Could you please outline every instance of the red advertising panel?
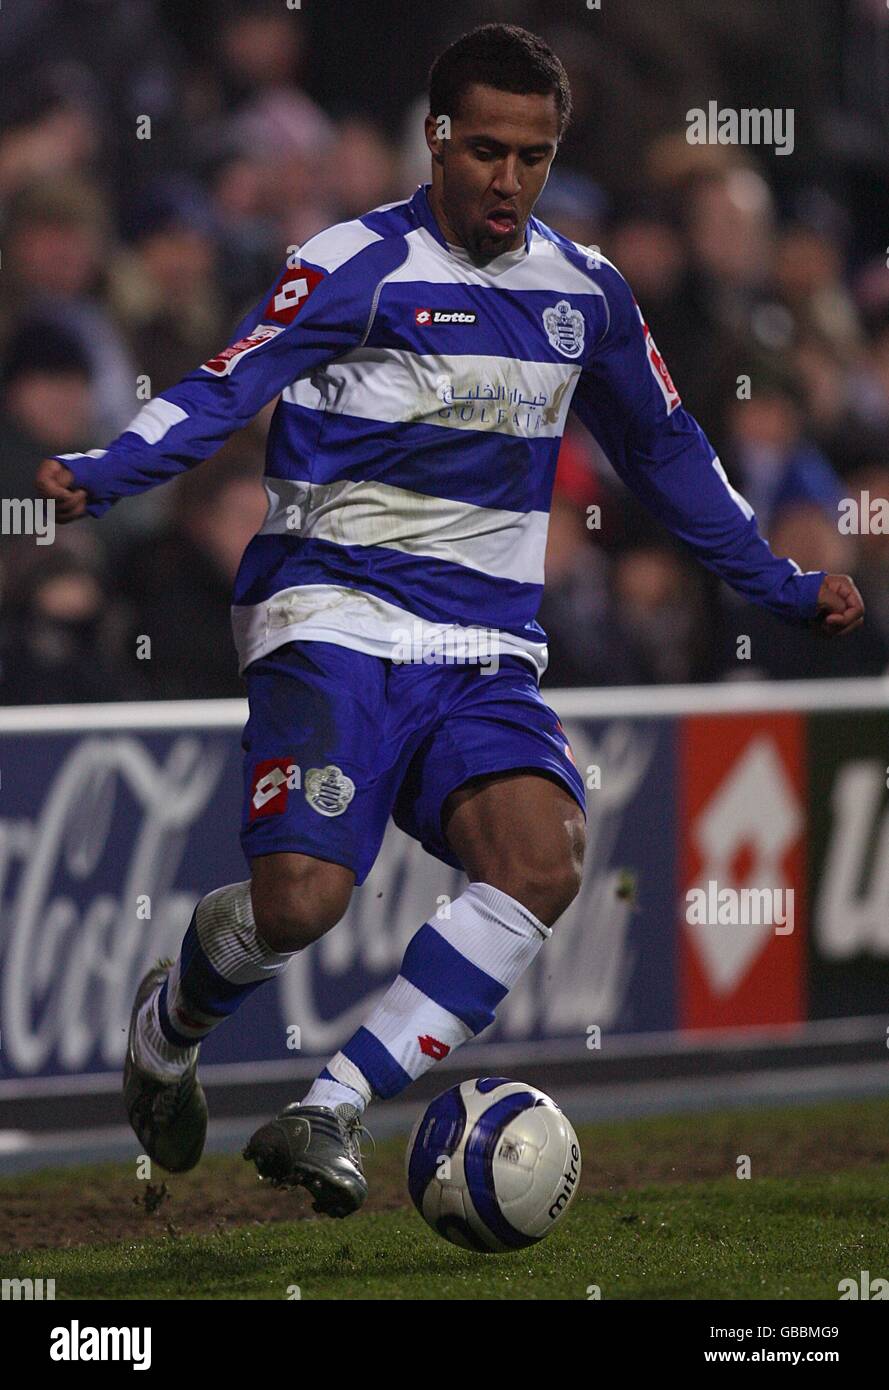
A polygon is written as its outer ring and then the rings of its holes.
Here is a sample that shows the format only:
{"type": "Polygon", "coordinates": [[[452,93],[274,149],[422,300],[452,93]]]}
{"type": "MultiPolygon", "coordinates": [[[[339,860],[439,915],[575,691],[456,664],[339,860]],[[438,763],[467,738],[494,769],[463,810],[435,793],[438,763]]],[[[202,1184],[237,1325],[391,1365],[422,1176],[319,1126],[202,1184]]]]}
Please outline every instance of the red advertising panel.
{"type": "Polygon", "coordinates": [[[805,1016],[804,979],[806,921],[805,876],[806,810],[804,766],[805,716],[787,714],[687,716],[679,727],[679,873],[678,878],[679,1026],[688,1029],[796,1022],[805,1016]]]}

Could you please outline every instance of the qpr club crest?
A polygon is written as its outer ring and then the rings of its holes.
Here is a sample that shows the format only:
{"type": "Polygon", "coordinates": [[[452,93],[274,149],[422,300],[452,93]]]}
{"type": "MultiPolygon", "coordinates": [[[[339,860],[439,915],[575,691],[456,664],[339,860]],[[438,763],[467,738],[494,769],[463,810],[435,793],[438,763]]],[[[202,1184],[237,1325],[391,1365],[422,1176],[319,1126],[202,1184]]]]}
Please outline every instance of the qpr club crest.
{"type": "Polygon", "coordinates": [[[342,815],[355,795],[355,783],[335,765],[327,765],[322,769],[312,768],[307,771],[305,778],[305,796],[312,808],[324,816],[332,817],[342,815]]]}
{"type": "Polygon", "coordinates": [[[543,322],[550,344],[565,357],[574,358],[580,356],[584,345],[584,320],[582,314],[573,308],[567,300],[560,300],[555,307],[549,307],[542,312],[543,322]]]}

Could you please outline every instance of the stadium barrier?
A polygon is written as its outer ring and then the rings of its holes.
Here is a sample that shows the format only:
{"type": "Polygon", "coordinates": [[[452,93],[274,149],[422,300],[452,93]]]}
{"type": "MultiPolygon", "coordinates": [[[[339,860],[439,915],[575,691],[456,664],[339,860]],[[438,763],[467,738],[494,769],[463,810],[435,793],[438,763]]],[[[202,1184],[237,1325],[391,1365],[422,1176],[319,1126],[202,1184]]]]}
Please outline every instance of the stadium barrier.
{"type": "MultiPolygon", "coordinates": [[[[485,1036],[484,1056],[589,1057],[699,1046],[738,1045],[804,1028],[864,1031],[885,1060],[889,959],[889,679],[546,692],[588,785],[588,845],[583,888],[485,1036]],[[749,887],[780,893],[794,908],[782,921],[689,920],[689,890],[749,887]]],[[[139,977],[159,956],[175,954],[196,899],[215,886],[247,877],[237,837],[241,794],[240,734],[247,704],[236,700],[0,710],[0,1069],[0,1098],[117,1087],[131,999],[139,977]]],[[[346,1039],[391,980],[410,936],[461,892],[466,880],[390,824],[378,861],[340,924],[204,1044],[207,1079],[305,1074],[346,1039]]]]}

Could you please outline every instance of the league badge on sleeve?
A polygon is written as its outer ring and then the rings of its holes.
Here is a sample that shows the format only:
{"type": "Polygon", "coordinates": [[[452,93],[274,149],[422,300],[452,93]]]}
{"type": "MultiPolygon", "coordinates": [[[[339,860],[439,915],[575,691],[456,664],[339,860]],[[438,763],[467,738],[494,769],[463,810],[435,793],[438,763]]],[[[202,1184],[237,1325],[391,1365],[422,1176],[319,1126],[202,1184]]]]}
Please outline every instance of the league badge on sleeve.
{"type": "Polygon", "coordinates": [[[284,330],[276,325],[260,324],[251,333],[225,348],[215,356],[202,364],[202,369],[220,377],[231,373],[238,360],[284,330]]]}
{"type": "Polygon", "coordinates": [[[664,359],[657,347],[650,330],[637,303],[636,308],[644,331],[648,359],[652,372],[664,398],[668,415],[681,403],[681,399],[671,377],[664,359]]]}

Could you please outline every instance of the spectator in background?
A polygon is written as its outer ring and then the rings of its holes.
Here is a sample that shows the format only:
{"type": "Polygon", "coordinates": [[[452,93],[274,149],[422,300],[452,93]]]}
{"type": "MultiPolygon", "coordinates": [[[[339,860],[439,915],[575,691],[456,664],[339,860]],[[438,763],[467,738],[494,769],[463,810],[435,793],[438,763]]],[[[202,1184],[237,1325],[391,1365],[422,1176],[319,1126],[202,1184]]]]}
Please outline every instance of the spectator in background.
{"type": "Polygon", "coordinates": [[[225,339],[230,327],[217,285],[215,236],[218,230],[212,207],[199,184],[180,175],[149,182],[134,201],[126,221],[130,248],[116,256],[109,278],[109,307],[126,332],[132,357],[139,362],[139,372],[149,378],[151,396],[166,390],[208,357],[225,339]]]}
{"type": "MultiPolygon", "coordinates": [[[[742,372],[750,377],[750,399],[731,395],[727,406],[727,435],[722,459],[731,482],[753,508],[763,535],[771,539],[771,522],[778,510],[796,502],[809,502],[821,507],[832,525],[836,526],[843,485],[825,457],[805,435],[805,400],[801,383],[782,358],[751,355],[742,372]]],[[[825,563],[811,568],[826,568],[825,563]]]]}
{"type": "Polygon", "coordinates": [[[221,22],[215,32],[216,77],[220,85],[221,102],[225,110],[236,110],[243,107],[263,92],[297,87],[304,58],[304,29],[294,21],[294,15],[275,0],[224,0],[217,13],[221,22]]]}
{"type": "Polygon", "coordinates": [[[573,430],[565,435],[560,450],[551,509],[545,561],[545,587],[538,620],[547,632],[549,657],[546,679],[550,686],[604,685],[634,683],[644,678],[644,667],[629,633],[620,626],[611,596],[611,560],[596,539],[601,533],[588,527],[592,507],[603,507],[607,497],[581,436],[573,430]]]}
{"type": "Polygon", "coordinates": [[[273,279],[282,261],[282,244],[275,225],[275,210],[267,206],[267,169],[232,139],[216,142],[203,162],[208,189],[219,231],[217,242],[218,289],[225,297],[226,311],[230,319],[239,321],[263,287],[273,279]]]}
{"type": "Polygon", "coordinates": [[[608,200],[603,190],[593,180],[578,172],[554,167],[535,208],[535,216],[558,229],[561,234],[585,246],[600,246],[604,222],[608,208],[608,200]]]}
{"type": "Polygon", "coordinates": [[[169,523],[148,545],[138,544],[124,558],[119,575],[120,597],[128,603],[131,615],[126,645],[130,674],[143,696],[150,698],[210,698],[244,695],[231,630],[231,594],[235,573],[246,545],[261,526],[267,512],[267,496],[261,481],[262,460],[245,446],[243,437],[232,440],[209,463],[186,472],[173,486],[169,523]],[[150,638],[150,656],[139,655],[139,638],[150,638]]]}
{"type": "MultiPolygon", "coordinates": [[[[57,178],[67,173],[87,173],[100,147],[100,132],[95,113],[86,103],[72,99],[70,92],[48,90],[45,73],[31,83],[22,84],[21,93],[27,92],[27,104],[19,111],[10,111],[0,138],[0,202],[6,202],[22,187],[36,180],[57,178]]],[[[61,88],[62,76],[59,72],[59,84],[61,88]]]]}
{"type": "MultiPolygon", "coordinates": [[[[723,585],[725,605],[720,662],[723,680],[826,678],[881,675],[889,669],[889,643],[874,622],[865,623],[856,635],[857,642],[830,642],[806,628],[774,623],[764,609],[753,605],[742,606],[736,594],[723,585]],[[739,636],[750,638],[750,656],[739,659],[739,636]]],[[[784,506],[775,518],[769,542],[776,556],[792,555],[803,571],[828,567],[829,572],[851,574],[857,584],[856,538],[839,534],[836,522],[818,502],[800,501],[784,506]]]]}
{"type": "Polygon", "coordinates": [[[88,0],[79,4],[56,3],[52,0],[19,0],[4,8],[0,32],[0,68],[9,76],[0,88],[0,124],[12,123],[49,147],[60,128],[60,114],[67,119],[57,149],[67,154],[62,164],[47,150],[44,166],[31,168],[31,174],[89,171],[104,180],[108,193],[124,203],[142,178],[178,167],[188,158],[188,121],[182,93],[181,55],[169,25],[163,18],[161,0],[88,0]],[[150,139],[142,139],[134,152],[137,121],[150,115],[150,139]],[[72,128],[72,115],[89,124],[88,137],[72,128]]]}
{"type": "Polygon", "coordinates": [[[75,336],[89,359],[94,386],[97,436],[111,438],[124,429],[136,411],[136,370],[124,340],[104,301],[104,276],[110,248],[111,224],[106,203],[94,185],[68,174],[60,178],[47,178],[21,188],[11,201],[5,235],[3,273],[0,277],[0,333],[7,337],[17,321],[29,314],[56,322],[75,336]]]}
{"type": "Polygon", "coordinates": [[[349,118],[338,124],[330,157],[321,165],[334,220],[346,220],[362,215],[369,209],[394,200],[403,192],[397,181],[394,151],[374,124],[365,119],[349,118]]]}
{"type": "Polygon", "coordinates": [[[851,294],[842,281],[843,249],[837,233],[832,236],[826,228],[801,222],[792,222],[781,228],[777,235],[774,263],[774,285],[779,299],[791,313],[799,334],[815,333],[842,357],[846,358],[861,346],[861,325],[851,294]]]}
{"type": "Polygon", "coordinates": [[[212,112],[197,140],[206,149],[225,149],[240,156],[241,195],[249,194],[252,215],[268,218],[274,228],[278,247],[301,243],[336,220],[325,194],[324,161],[332,157],[335,135],[334,123],[300,86],[300,73],[303,62],[303,28],[277,0],[241,0],[224,8],[216,48],[220,89],[219,111],[212,112]]]}
{"type": "Polygon", "coordinates": [[[688,187],[685,208],[686,223],[693,267],[702,280],[714,307],[717,319],[728,332],[744,335],[749,333],[753,310],[762,297],[770,276],[774,211],[772,196],[764,179],[753,168],[738,166],[722,175],[694,180],[688,187]]]}
{"type": "MultiPolygon", "coordinates": [[[[861,525],[856,544],[857,550],[855,566],[856,581],[863,596],[871,624],[889,651],[889,530],[885,530],[881,521],[879,530],[869,522],[867,526],[861,525]]],[[[856,499],[860,513],[875,501],[884,503],[883,512],[889,512],[889,463],[873,462],[855,471],[844,483],[845,496],[856,499]]],[[[874,522],[880,509],[874,510],[874,522]]]]}
{"type": "Polygon", "coordinates": [[[630,547],[616,559],[614,581],[614,613],[619,630],[626,635],[636,651],[640,671],[638,683],[689,683],[708,676],[707,663],[711,660],[709,626],[706,620],[705,599],[702,583],[679,552],[666,543],[630,547]]]}
{"type": "MultiPolygon", "coordinates": [[[[869,326],[869,338],[862,370],[863,383],[866,387],[870,413],[870,420],[885,446],[886,433],[889,428],[889,300],[881,313],[873,318],[869,326]]],[[[883,274],[888,275],[884,266],[883,274]]]]}
{"type": "Polygon", "coordinates": [[[88,449],[93,427],[93,405],[90,362],[77,337],[55,324],[33,319],[19,327],[7,344],[0,372],[0,495],[13,499],[34,496],[34,477],[39,461],[51,454],[88,449]]]}
{"type": "Polygon", "coordinates": [[[100,568],[66,548],[53,546],[40,550],[25,543],[5,550],[3,622],[0,626],[0,703],[8,705],[102,702],[126,698],[130,693],[119,675],[120,666],[114,610],[109,608],[100,568]]]}
{"type": "Polygon", "coordinates": [[[712,420],[714,362],[722,348],[718,325],[700,280],[692,271],[679,217],[668,198],[642,192],[621,200],[604,237],[604,250],[630,284],[687,407],[703,419],[712,420]]]}

